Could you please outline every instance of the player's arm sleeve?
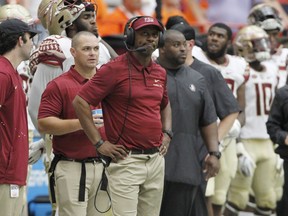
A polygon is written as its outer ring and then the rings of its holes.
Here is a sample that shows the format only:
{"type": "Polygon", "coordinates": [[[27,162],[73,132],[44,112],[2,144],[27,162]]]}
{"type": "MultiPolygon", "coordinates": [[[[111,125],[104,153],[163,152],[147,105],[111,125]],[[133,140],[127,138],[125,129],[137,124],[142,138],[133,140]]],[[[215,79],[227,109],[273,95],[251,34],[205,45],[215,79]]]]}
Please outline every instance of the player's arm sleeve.
{"type": "Polygon", "coordinates": [[[240,108],[237,101],[232,92],[229,88],[226,82],[221,74],[218,70],[215,70],[215,75],[213,85],[214,83],[214,89],[212,97],[214,97],[214,104],[217,112],[217,116],[221,119],[220,120],[233,113],[240,112],[240,108]]]}
{"type": "Polygon", "coordinates": [[[36,129],[38,129],[38,120],[37,122],[38,115],[38,111],[40,104],[42,94],[47,86],[48,82],[62,74],[63,72],[61,67],[55,67],[45,64],[40,64],[37,66],[37,70],[33,78],[30,91],[28,97],[29,97],[28,104],[28,110],[32,121],[36,129]]]}
{"type": "MultiPolygon", "coordinates": [[[[202,113],[200,117],[200,127],[203,127],[208,125],[214,122],[216,122],[217,118],[216,111],[213,100],[212,99],[209,92],[207,86],[206,88],[206,84],[205,86],[202,93],[202,113]]],[[[203,81],[205,82],[204,79],[203,81]]]]}
{"type": "Polygon", "coordinates": [[[203,106],[202,110],[203,110],[202,114],[200,118],[200,128],[201,134],[205,142],[204,142],[209,152],[210,151],[218,151],[218,143],[217,122],[217,117],[215,107],[212,99],[208,90],[209,89],[205,87],[202,97],[203,97],[203,106]]]}

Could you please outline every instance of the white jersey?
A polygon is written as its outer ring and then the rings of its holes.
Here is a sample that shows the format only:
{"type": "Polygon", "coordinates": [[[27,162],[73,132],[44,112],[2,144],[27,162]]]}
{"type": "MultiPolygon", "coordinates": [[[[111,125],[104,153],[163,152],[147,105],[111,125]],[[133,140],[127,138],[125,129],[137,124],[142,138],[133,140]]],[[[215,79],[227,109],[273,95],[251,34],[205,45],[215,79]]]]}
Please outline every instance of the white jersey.
{"type": "Polygon", "coordinates": [[[244,58],[238,56],[234,56],[227,54],[225,55],[226,61],[226,63],[222,65],[219,65],[214,62],[210,61],[203,51],[200,49],[193,50],[193,54],[197,59],[213,66],[220,71],[226,82],[229,87],[233,93],[233,94],[237,99],[237,91],[240,86],[249,79],[249,67],[248,63],[244,60],[244,58]]]}
{"type": "MultiPolygon", "coordinates": [[[[42,41],[39,47],[30,57],[30,70],[34,75],[29,96],[28,107],[29,113],[31,117],[33,124],[37,129],[37,123],[38,111],[40,104],[41,96],[49,82],[63,73],[69,70],[74,63],[74,59],[70,52],[71,44],[71,39],[67,37],[63,36],[55,35],[51,35],[42,41]]],[[[99,46],[99,61],[97,67],[99,67],[103,64],[107,63],[111,57],[107,48],[100,41],[99,46]]]]}
{"type": "Polygon", "coordinates": [[[200,60],[203,58],[205,58],[205,55],[203,51],[200,47],[196,46],[193,46],[192,52],[192,56],[193,56],[200,60]]]}
{"type": "Polygon", "coordinates": [[[288,49],[280,47],[275,54],[272,55],[272,60],[277,64],[279,71],[279,79],[278,88],[279,88],[283,87],[286,83],[288,71],[287,72],[288,54],[288,49]]]}
{"type": "Polygon", "coordinates": [[[268,118],[270,107],[274,98],[276,89],[278,84],[278,69],[276,65],[273,61],[265,61],[260,64],[265,65],[265,71],[261,72],[258,72],[251,68],[250,69],[250,75],[249,79],[246,84],[245,95],[245,100],[246,104],[245,111],[246,120],[245,125],[241,128],[240,138],[245,139],[268,139],[269,137],[266,127],[266,122],[268,118]]]}

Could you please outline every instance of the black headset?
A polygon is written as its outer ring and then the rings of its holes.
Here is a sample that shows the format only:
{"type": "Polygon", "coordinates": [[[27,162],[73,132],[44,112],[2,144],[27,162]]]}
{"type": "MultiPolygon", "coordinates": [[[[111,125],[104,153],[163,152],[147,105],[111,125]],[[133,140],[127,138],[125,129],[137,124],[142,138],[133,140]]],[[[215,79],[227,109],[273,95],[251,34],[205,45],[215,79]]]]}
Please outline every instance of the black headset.
{"type": "MultiPolygon", "coordinates": [[[[124,42],[128,47],[132,47],[134,46],[135,38],[135,31],[132,26],[135,21],[146,16],[137,16],[128,20],[125,26],[124,33],[124,42]]],[[[165,28],[163,24],[157,19],[158,23],[159,23],[163,30],[159,32],[158,48],[161,47],[163,47],[164,43],[163,33],[165,28]]]]}

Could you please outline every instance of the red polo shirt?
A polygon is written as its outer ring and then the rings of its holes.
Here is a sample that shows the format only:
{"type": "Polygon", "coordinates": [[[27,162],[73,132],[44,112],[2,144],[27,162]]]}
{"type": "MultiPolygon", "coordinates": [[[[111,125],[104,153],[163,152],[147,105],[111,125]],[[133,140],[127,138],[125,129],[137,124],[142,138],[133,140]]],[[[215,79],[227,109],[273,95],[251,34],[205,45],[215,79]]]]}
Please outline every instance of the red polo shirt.
{"type": "Polygon", "coordinates": [[[127,53],[122,55],[102,66],[95,76],[88,82],[83,87],[79,92],[78,95],[92,105],[97,105],[100,101],[102,104],[105,130],[108,140],[113,143],[118,143],[130,149],[145,149],[160,146],[162,141],[162,127],[160,111],[165,108],[168,103],[168,99],[166,87],[166,71],[159,65],[151,61],[150,65],[145,68],[131,54],[127,53]]]}
{"type": "Polygon", "coordinates": [[[23,92],[22,80],[20,76],[7,59],[1,56],[0,59],[0,131],[0,184],[9,184],[26,185],[28,158],[28,129],[26,105],[26,97],[24,91],[23,92]]]}
{"type": "MultiPolygon", "coordinates": [[[[62,119],[77,119],[72,103],[78,91],[88,80],[82,77],[72,66],[69,71],[61,75],[50,82],[42,95],[41,102],[38,115],[38,119],[53,116],[62,119]]],[[[96,152],[95,148],[90,141],[82,129],[75,132],[59,136],[53,135],[53,150],[55,154],[59,154],[63,155],[68,158],[78,159],[82,159],[90,157],[96,157],[96,152]]],[[[98,106],[92,107],[91,106],[91,110],[97,107],[98,106]]]]}

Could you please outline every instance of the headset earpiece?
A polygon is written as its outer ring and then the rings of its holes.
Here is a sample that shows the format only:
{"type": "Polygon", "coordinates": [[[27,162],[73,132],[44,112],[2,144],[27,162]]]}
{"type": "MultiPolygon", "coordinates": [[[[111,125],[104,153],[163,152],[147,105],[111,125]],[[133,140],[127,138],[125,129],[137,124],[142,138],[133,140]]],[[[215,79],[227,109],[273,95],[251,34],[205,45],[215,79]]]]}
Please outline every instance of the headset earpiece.
{"type": "MultiPolygon", "coordinates": [[[[125,26],[124,33],[124,42],[128,47],[132,47],[134,46],[135,38],[135,31],[132,26],[134,22],[140,18],[145,17],[143,16],[137,16],[128,20],[125,26]]],[[[160,30],[159,35],[158,47],[163,47],[164,43],[163,35],[163,31],[161,31],[160,30]]],[[[158,20],[157,20],[160,25],[161,25],[162,29],[165,29],[164,25],[158,20]]]]}
{"type": "Polygon", "coordinates": [[[162,30],[161,32],[160,30],[159,35],[158,48],[160,48],[164,46],[164,38],[162,30]]]}

